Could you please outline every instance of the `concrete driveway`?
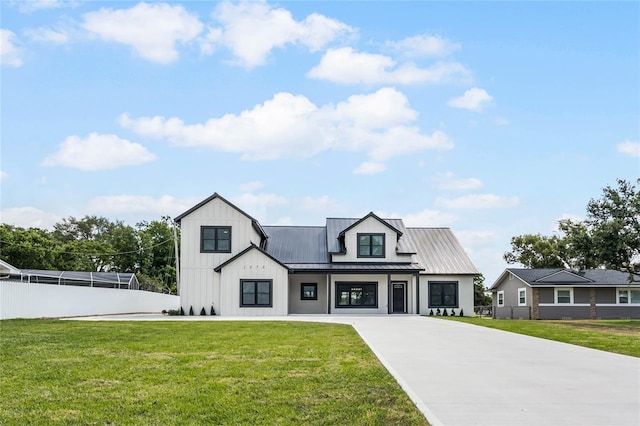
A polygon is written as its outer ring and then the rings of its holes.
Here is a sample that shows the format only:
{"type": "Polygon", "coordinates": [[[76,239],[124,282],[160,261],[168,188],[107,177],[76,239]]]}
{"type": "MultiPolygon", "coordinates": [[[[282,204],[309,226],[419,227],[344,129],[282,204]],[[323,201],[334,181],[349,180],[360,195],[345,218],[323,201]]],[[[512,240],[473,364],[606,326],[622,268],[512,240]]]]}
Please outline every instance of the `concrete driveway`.
{"type": "Polygon", "coordinates": [[[392,316],[388,317],[356,317],[352,322],[357,331],[396,378],[433,425],[532,425],[599,425],[608,426],[623,425],[640,426],[640,359],[441,319],[413,316],[392,316]]]}
{"type": "Polygon", "coordinates": [[[160,315],[124,315],[76,319],[91,320],[180,320],[184,321],[259,320],[313,321],[351,324],[396,379],[432,425],[461,426],[476,425],[499,426],[550,426],[561,425],[592,426],[640,426],[640,359],[441,319],[410,315],[342,316],[326,315],[249,318],[209,317],[164,317],[160,315]]]}

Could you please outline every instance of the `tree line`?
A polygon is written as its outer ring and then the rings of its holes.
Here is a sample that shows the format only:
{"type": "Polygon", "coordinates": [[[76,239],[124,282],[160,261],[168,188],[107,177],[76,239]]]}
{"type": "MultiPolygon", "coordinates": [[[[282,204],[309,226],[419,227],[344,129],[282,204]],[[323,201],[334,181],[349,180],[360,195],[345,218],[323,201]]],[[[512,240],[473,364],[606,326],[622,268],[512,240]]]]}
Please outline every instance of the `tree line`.
{"type": "Polygon", "coordinates": [[[618,178],[616,187],[606,186],[603,190],[601,198],[589,200],[586,209],[586,219],[581,221],[568,219],[560,220],[558,225],[559,235],[525,234],[511,238],[511,251],[504,254],[504,260],[511,264],[519,263],[529,268],[564,268],[581,269],[604,268],[622,271],[630,274],[630,280],[637,280],[636,274],[640,274],[640,178],[634,183],[618,178]]]}
{"type": "Polygon", "coordinates": [[[131,272],[136,273],[141,289],[150,291],[177,294],[173,224],[170,217],[164,217],[160,220],[139,222],[134,226],[126,225],[121,221],[111,221],[107,218],[94,216],[86,216],[82,218],[69,217],[55,224],[52,231],[33,227],[23,228],[5,224],[0,224],[0,255],[3,260],[20,269],[34,269],[68,271],[107,272],[131,272]]]}

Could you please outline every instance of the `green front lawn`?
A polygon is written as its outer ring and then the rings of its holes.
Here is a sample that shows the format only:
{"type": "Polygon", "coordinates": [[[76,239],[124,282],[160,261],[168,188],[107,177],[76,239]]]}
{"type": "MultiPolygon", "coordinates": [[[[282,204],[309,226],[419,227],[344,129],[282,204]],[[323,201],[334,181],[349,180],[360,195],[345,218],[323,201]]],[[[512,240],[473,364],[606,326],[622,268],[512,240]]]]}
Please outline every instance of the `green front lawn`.
{"type": "Polygon", "coordinates": [[[0,420],[7,425],[41,424],[158,425],[172,424],[297,425],[426,425],[426,421],[399,386],[350,326],[291,322],[100,322],[37,320],[0,321],[0,420]]]}
{"type": "Polygon", "coordinates": [[[442,318],[503,330],[577,345],[636,357],[640,357],[640,320],[564,320],[560,321],[544,320],[502,320],[477,317],[473,318],[447,317],[442,318]]]}

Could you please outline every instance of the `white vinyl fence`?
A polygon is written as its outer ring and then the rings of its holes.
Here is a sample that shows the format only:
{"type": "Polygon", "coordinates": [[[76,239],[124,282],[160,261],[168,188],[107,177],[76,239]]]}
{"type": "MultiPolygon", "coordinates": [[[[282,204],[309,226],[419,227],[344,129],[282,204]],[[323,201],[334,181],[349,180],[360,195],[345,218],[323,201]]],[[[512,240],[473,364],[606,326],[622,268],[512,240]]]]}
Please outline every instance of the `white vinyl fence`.
{"type": "Polygon", "coordinates": [[[169,295],[137,290],[112,289],[59,285],[26,283],[2,280],[0,284],[0,319],[25,318],[60,317],[126,313],[158,313],[165,309],[179,309],[180,303],[179,296],[169,295]]]}

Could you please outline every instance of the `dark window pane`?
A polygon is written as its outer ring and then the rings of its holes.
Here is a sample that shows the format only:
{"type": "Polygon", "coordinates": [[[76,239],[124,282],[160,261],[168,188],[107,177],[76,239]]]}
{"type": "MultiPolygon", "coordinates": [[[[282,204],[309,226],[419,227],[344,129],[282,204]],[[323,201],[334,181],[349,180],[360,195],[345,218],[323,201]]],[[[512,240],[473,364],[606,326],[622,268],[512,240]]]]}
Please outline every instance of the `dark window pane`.
{"type": "Polygon", "coordinates": [[[203,231],[203,238],[206,239],[211,239],[211,240],[215,239],[216,228],[204,228],[203,231]]]}
{"type": "Polygon", "coordinates": [[[251,305],[255,304],[255,294],[253,293],[247,293],[242,295],[242,304],[245,305],[251,305]]]}
{"type": "Polygon", "coordinates": [[[261,281],[257,283],[258,287],[257,292],[260,293],[264,293],[269,294],[270,292],[270,283],[266,281],[261,281]]]}
{"type": "Polygon", "coordinates": [[[260,305],[269,305],[270,303],[270,297],[269,293],[258,293],[257,296],[257,304],[260,305]]]}
{"type": "Polygon", "coordinates": [[[371,250],[371,255],[374,256],[382,256],[383,254],[382,246],[373,246],[371,250]]]}
{"type": "Polygon", "coordinates": [[[215,241],[213,240],[203,240],[203,250],[208,251],[214,251],[215,249],[215,241]]]}
{"type": "Polygon", "coordinates": [[[218,251],[229,251],[230,249],[230,241],[228,240],[219,240],[218,243],[218,251]]]}
{"type": "Polygon", "coordinates": [[[372,237],[372,243],[370,243],[374,246],[382,246],[384,243],[384,236],[380,235],[375,235],[373,236],[372,237]]]}

